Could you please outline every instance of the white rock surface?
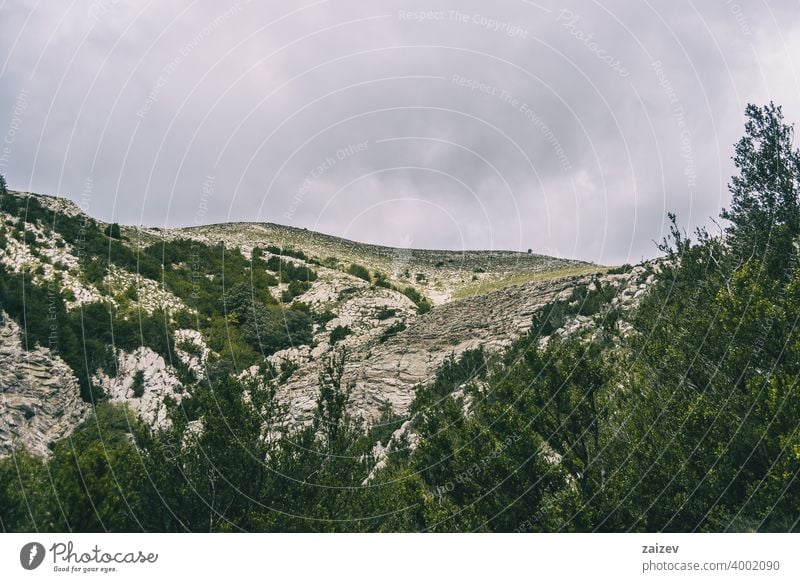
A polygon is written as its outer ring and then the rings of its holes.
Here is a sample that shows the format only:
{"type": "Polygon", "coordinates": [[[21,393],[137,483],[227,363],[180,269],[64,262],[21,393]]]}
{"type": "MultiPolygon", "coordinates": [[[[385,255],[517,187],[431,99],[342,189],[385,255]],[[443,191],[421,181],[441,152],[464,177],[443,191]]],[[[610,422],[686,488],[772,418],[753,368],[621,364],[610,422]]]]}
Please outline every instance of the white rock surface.
{"type": "Polygon", "coordinates": [[[179,329],[174,332],[175,352],[178,357],[195,375],[199,379],[205,378],[205,371],[206,363],[211,352],[200,332],[194,329],[179,329]],[[191,353],[183,348],[190,345],[193,347],[191,351],[200,353],[191,353]]]}
{"type": "Polygon", "coordinates": [[[78,382],[67,364],[47,348],[39,347],[26,351],[22,344],[19,326],[4,313],[0,313],[0,405],[0,456],[7,455],[15,447],[20,447],[33,454],[44,456],[49,454],[48,445],[68,435],[84,420],[91,408],[81,400],[78,382]]]}
{"type": "Polygon", "coordinates": [[[148,347],[141,347],[130,353],[119,350],[117,354],[119,371],[116,377],[112,377],[100,370],[93,379],[105,392],[111,402],[125,403],[147,423],[153,426],[168,427],[169,421],[164,401],[168,396],[178,402],[183,398],[183,386],[161,356],[148,347]],[[144,391],[141,397],[134,397],[133,390],[135,376],[138,371],[143,371],[144,391]]]}

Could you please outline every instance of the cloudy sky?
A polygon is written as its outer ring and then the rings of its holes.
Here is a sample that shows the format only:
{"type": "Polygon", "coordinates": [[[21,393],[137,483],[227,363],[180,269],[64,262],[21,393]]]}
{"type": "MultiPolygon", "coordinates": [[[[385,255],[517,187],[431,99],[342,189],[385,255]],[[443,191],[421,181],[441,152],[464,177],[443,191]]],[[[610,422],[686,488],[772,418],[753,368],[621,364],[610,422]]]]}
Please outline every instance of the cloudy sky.
{"type": "Polygon", "coordinates": [[[800,1],[621,2],[442,1],[147,1],[119,0],[69,1],[0,0],[0,169],[13,189],[63,195],[76,201],[95,217],[130,224],[176,226],[231,221],[266,221],[305,227],[362,241],[406,247],[465,249],[520,249],[611,264],[654,256],[670,209],[686,227],[709,224],[728,200],[732,146],[740,134],[745,103],[781,103],[788,121],[800,120],[800,1]]]}

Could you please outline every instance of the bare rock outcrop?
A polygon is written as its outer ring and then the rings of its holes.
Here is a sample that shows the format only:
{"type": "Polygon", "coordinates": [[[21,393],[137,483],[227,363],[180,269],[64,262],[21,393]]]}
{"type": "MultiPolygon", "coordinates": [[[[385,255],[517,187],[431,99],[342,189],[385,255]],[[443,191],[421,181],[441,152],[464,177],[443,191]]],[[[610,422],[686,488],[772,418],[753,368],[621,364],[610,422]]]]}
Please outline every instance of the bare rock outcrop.
{"type": "MultiPolygon", "coordinates": [[[[481,346],[489,352],[502,351],[530,328],[533,315],[565,291],[591,281],[591,276],[558,279],[505,288],[497,291],[440,305],[427,314],[406,319],[406,329],[383,341],[374,338],[360,345],[350,343],[343,381],[352,387],[351,404],[355,412],[369,419],[376,418],[381,408],[389,403],[396,414],[404,414],[413,400],[416,386],[430,381],[446,358],[481,346]]],[[[288,406],[294,422],[305,423],[314,412],[321,362],[311,360],[293,375],[277,394],[288,406]]]]}
{"type": "Polygon", "coordinates": [[[168,412],[165,399],[170,398],[177,402],[181,400],[184,394],[182,385],[162,356],[147,347],[140,347],[130,353],[119,350],[117,354],[118,372],[116,376],[111,376],[102,371],[98,372],[94,379],[95,383],[103,389],[110,402],[124,403],[146,423],[152,426],[164,427],[169,425],[168,412]]]}
{"type": "Polygon", "coordinates": [[[22,344],[19,326],[4,313],[0,313],[0,397],[0,456],[8,454],[17,446],[33,454],[47,456],[52,443],[68,435],[85,419],[90,407],[81,400],[78,382],[69,366],[59,357],[46,348],[37,346],[26,351],[22,344]]]}
{"type": "MultiPolygon", "coordinates": [[[[500,353],[530,329],[535,314],[555,301],[568,299],[576,287],[592,285],[596,282],[614,289],[616,294],[609,305],[624,311],[633,309],[655,279],[647,266],[638,266],[623,274],[597,273],[559,278],[507,287],[496,291],[446,303],[421,316],[404,315],[405,329],[382,342],[378,334],[362,336],[363,342],[353,338],[347,345],[348,353],[343,382],[352,388],[351,405],[353,412],[371,420],[376,420],[382,408],[388,404],[396,414],[405,415],[414,398],[416,387],[431,381],[446,358],[459,355],[467,350],[481,347],[489,353],[500,353]]],[[[320,357],[311,357],[310,350],[305,362],[278,391],[278,398],[287,404],[294,424],[308,422],[315,410],[319,375],[322,364],[320,357]]],[[[573,334],[593,330],[596,326],[593,318],[579,315],[570,319],[564,327],[566,333],[573,334]]]]}

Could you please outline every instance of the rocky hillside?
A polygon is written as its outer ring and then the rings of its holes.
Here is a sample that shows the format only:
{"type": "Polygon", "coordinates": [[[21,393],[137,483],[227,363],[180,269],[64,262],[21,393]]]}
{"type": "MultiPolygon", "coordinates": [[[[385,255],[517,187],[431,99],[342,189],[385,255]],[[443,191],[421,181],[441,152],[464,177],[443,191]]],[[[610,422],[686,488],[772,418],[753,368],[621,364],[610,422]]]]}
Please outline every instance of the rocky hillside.
{"type": "Polygon", "coordinates": [[[526,331],[539,311],[559,304],[567,315],[561,326],[570,333],[591,331],[598,302],[620,311],[632,307],[654,277],[650,266],[610,270],[596,265],[534,254],[502,251],[440,251],[393,248],[363,244],[309,231],[271,224],[229,224],[180,229],[132,228],[94,221],[65,199],[9,191],[0,202],[0,250],[2,329],[0,336],[0,455],[18,446],[40,455],[79,424],[94,400],[122,402],[149,425],[168,425],[170,411],[180,406],[190,416],[193,392],[205,379],[207,367],[222,357],[234,362],[237,376],[259,375],[272,384],[295,424],[308,423],[315,409],[322,363],[332,354],[345,354],[344,380],[351,390],[352,412],[372,421],[388,409],[400,416],[406,414],[417,387],[429,381],[447,357],[475,348],[499,353],[526,331]]]}
{"type": "Polygon", "coordinates": [[[790,532],[799,529],[800,414],[800,157],[779,107],[747,106],[745,136],[736,144],[730,208],[720,214],[728,223],[721,237],[698,228],[690,237],[672,212],[657,261],[608,267],[523,253],[430,251],[377,247],[270,224],[233,224],[184,229],[131,228],[98,222],[63,199],[8,192],[0,175],[0,532],[790,532]]]}
{"type": "Polygon", "coordinates": [[[18,445],[35,454],[47,455],[49,444],[66,436],[86,417],[90,406],[81,400],[77,382],[71,369],[47,348],[39,346],[26,350],[22,344],[19,326],[1,312],[2,321],[0,325],[0,452],[5,452],[18,445]]]}

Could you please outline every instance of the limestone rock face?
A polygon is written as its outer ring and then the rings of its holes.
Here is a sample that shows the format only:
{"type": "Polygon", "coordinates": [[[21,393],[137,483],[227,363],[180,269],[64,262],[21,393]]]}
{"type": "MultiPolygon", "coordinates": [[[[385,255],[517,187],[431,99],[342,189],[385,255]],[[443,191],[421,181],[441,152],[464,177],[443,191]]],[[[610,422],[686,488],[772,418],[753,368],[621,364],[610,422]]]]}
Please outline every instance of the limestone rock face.
{"type": "MultiPolygon", "coordinates": [[[[489,352],[502,351],[530,328],[533,315],[565,292],[569,294],[576,285],[591,283],[592,275],[559,279],[510,287],[485,294],[440,305],[424,316],[405,316],[406,329],[382,342],[378,341],[379,333],[354,337],[347,342],[348,354],[343,382],[353,387],[351,402],[354,412],[368,419],[376,419],[383,404],[390,404],[396,414],[404,414],[413,400],[416,386],[431,381],[444,360],[451,355],[457,356],[467,350],[482,347],[489,352]]],[[[302,423],[309,420],[315,408],[321,359],[309,357],[278,392],[278,398],[287,404],[295,422],[302,423]]]]}
{"type": "Polygon", "coordinates": [[[194,329],[180,329],[175,331],[174,335],[175,343],[175,352],[178,357],[195,375],[199,379],[205,378],[205,369],[209,354],[211,353],[199,331],[194,329]]]}
{"type": "Polygon", "coordinates": [[[164,401],[168,396],[177,402],[183,398],[183,387],[163,358],[151,349],[146,347],[141,347],[130,353],[119,351],[117,355],[118,365],[118,373],[116,377],[112,377],[102,371],[97,373],[94,380],[105,392],[110,402],[125,403],[149,425],[164,427],[168,425],[167,409],[164,401]],[[135,385],[138,372],[141,379],[141,395],[135,395],[135,385]]]}
{"type": "Polygon", "coordinates": [[[19,326],[4,313],[0,313],[0,403],[0,456],[9,454],[14,447],[20,447],[35,455],[48,456],[50,444],[68,435],[85,419],[90,407],[81,400],[78,382],[68,365],[48,349],[38,346],[26,351],[22,344],[19,326]]]}

